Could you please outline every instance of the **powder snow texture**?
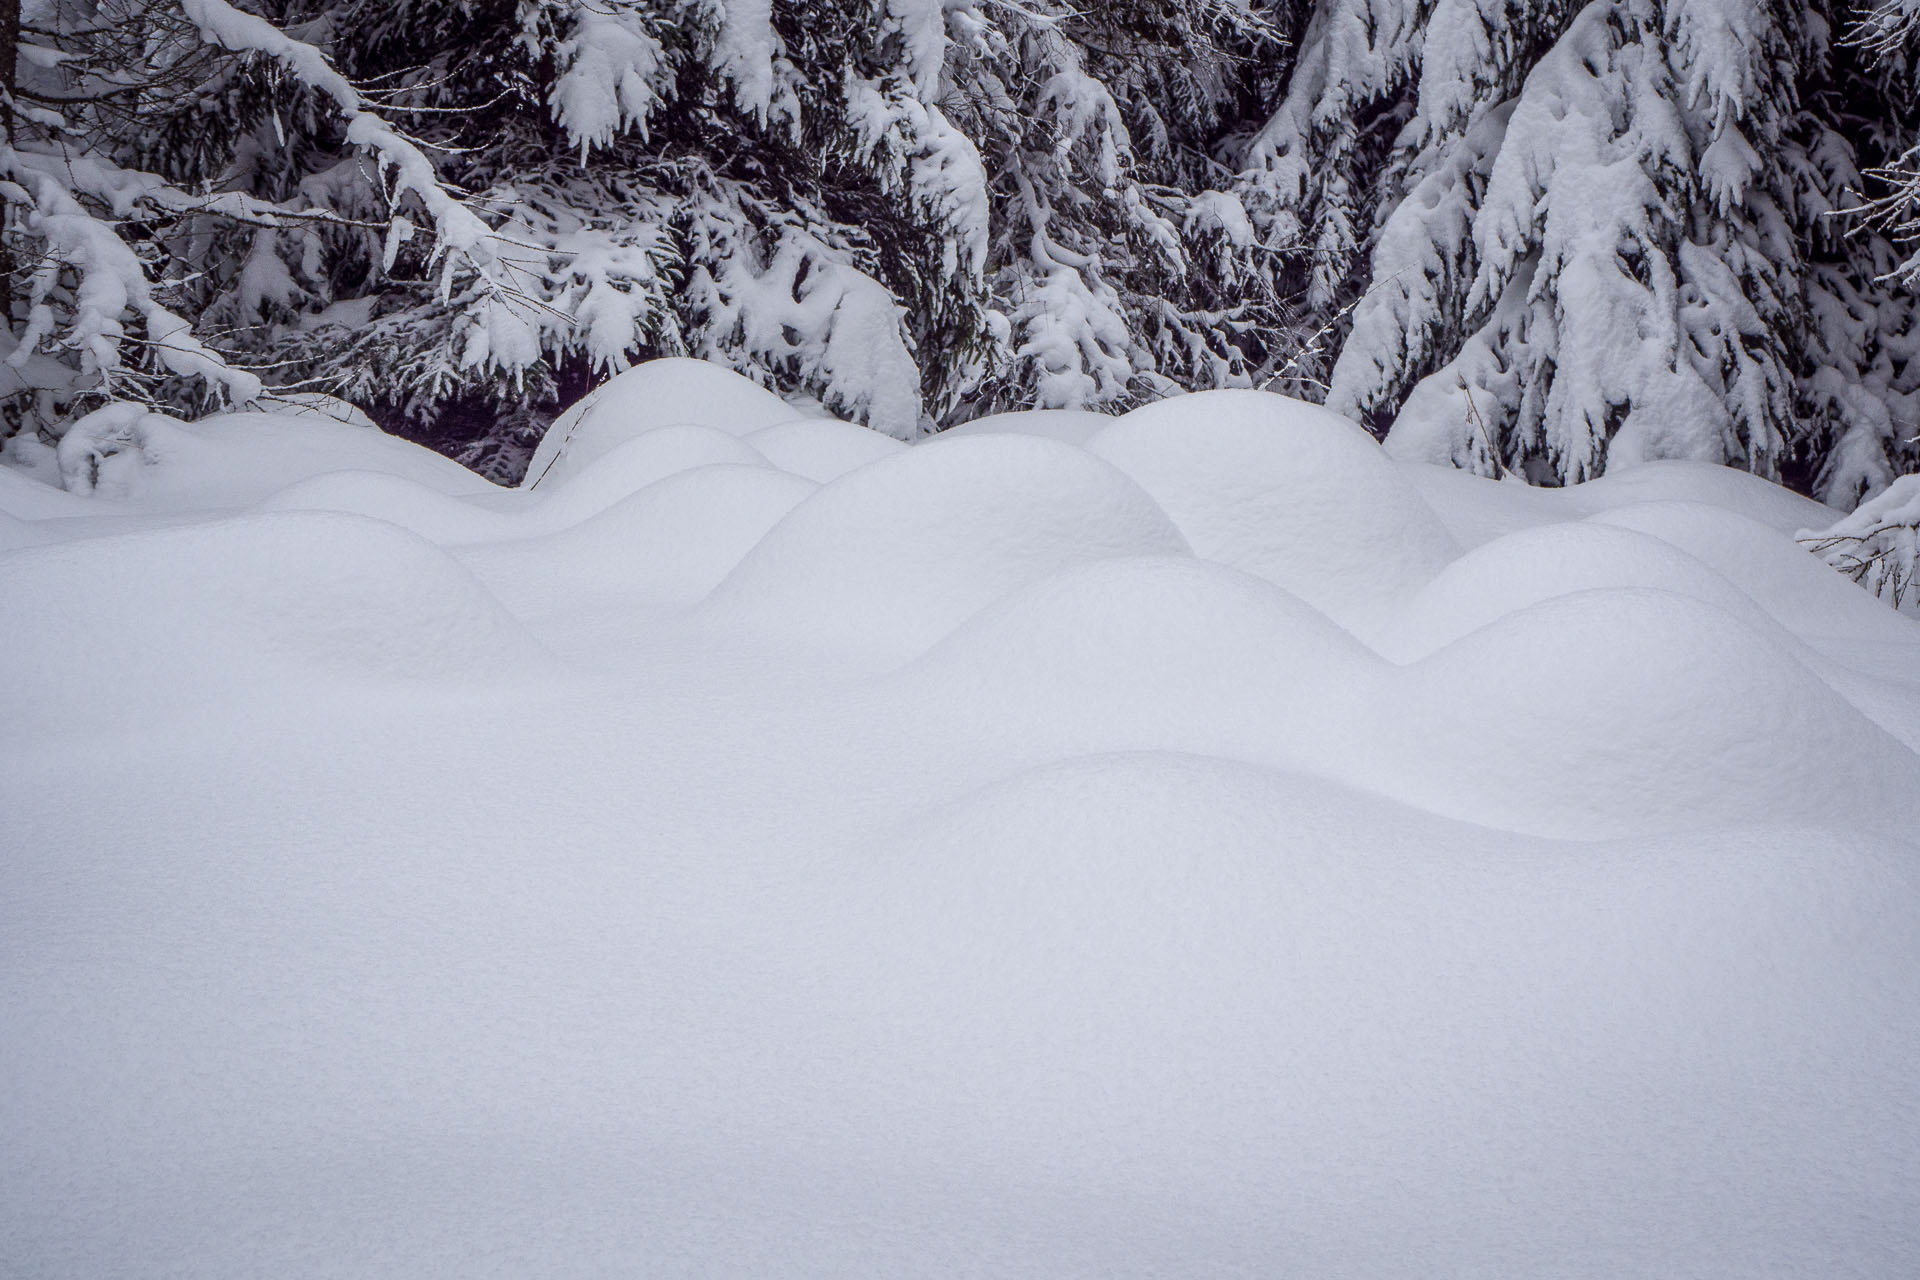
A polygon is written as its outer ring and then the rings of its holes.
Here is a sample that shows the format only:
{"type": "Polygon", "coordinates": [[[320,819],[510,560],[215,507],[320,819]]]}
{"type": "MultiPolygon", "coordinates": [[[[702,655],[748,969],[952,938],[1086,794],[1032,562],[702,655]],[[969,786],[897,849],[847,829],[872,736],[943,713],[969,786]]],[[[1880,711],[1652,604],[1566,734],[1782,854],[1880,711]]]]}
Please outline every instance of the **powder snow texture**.
{"type": "Polygon", "coordinates": [[[441,493],[473,494],[490,487],[464,467],[372,428],[309,412],[222,414],[187,423],[122,402],[80,420],[62,438],[57,455],[62,483],[72,492],[138,500],[143,507],[202,511],[218,505],[244,506],[309,477],[354,467],[389,474],[441,493]]]}
{"type": "Polygon", "coordinates": [[[0,470],[0,1027],[0,1252],[8,1276],[1157,1275],[1910,1276],[1920,1271],[1919,989],[1920,628],[1794,544],[1823,509],[1727,471],[1671,463],[1552,493],[1390,460],[1350,423],[1275,396],[1207,392],[1100,423],[1042,417],[909,447],[793,413],[739,378],[680,360],[623,374],[542,446],[554,467],[530,490],[452,483],[424,452],[313,415],[128,431],[130,484],[63,493],[53,469],[0,470]]]}
{"type": "Polygon", "coordinates": [[[605,383],[555,421],[531,459],[523,488],[547,485],[559,486],[572,474],[612,448],[652,428],[669,425],[709,426],[740,436],[793,419],[795,411],[772,393],[722,369],[700,361],[675,358],[650,362],[605,383]]]}
{"type": "Polygon", "coordinates": [[[1362,636],[1375,633],[1400,597],[1437,572],[1458,549],[1442,524],[1368,435],[1352,421],[1316,407],[1258,391],[1221,391],[1161,402],[1136,411],[1092,438],[1086,449],[1116,465],[1147,489],[1189,538],[1196,553],[1264,577],[1304,598],[1362,636]]]}

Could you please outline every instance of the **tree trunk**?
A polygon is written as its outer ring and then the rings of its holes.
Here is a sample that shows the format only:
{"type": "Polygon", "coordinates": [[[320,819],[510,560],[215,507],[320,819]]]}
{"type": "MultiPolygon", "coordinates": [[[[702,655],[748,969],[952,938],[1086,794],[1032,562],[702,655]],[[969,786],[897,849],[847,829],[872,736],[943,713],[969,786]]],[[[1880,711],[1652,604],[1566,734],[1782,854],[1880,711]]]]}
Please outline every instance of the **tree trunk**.
{"type": "MultiPolygon", "coordinates": [[[[13,96],[16,82],[21,10],[20,0],[0,0],[0,149],[10,149],[12,142],[13,96]]],[[[14,290],[14,264],[8,237],[13,219],[12,201],[0,200],[0,315],[10,330],[12,325],[14,290]]]]}

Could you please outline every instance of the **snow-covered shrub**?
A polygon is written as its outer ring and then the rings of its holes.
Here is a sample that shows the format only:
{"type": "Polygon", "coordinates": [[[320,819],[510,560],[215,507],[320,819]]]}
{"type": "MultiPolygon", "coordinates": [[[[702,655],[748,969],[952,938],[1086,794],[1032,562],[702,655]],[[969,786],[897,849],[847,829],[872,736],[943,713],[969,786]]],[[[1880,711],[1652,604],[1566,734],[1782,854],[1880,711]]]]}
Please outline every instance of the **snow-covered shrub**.
{"type": "Polygon", "coordinates": [[[1797,539],[1815,554],[1898,609],[1920,609],[1920,474],[1900,477],[1877,496],[1828,529],[1802,531],[1797,539]]]}

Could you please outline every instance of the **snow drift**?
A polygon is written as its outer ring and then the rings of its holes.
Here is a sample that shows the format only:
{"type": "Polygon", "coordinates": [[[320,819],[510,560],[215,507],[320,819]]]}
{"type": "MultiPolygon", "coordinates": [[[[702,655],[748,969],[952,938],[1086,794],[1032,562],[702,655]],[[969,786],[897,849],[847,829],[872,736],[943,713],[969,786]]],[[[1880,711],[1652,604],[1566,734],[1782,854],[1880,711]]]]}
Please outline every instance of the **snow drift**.
{"type": "Polygon", "coordinates": [[[262,420],[245,477],[218,450],[164,447],[171,424],[136,441],[138,482],[73,494],[0,470],[0,736],[0,1245],[14,1275],[1116,1274],[1906,1275],[1920,1265],[1919,1111],[1920,972],[1920,629],[1793,543],[1823,509],[1724,470],[1660,463],[1554,493],[1392,461],[1350,423],[1276,397],[1212,392],[1104,422],[1011,416],[912,447],[793,412],[743,381],[690,362],[659,362],[618,378],[551,436],[527,489],[483,490],[373,430],[304,417],[262,420]]]}

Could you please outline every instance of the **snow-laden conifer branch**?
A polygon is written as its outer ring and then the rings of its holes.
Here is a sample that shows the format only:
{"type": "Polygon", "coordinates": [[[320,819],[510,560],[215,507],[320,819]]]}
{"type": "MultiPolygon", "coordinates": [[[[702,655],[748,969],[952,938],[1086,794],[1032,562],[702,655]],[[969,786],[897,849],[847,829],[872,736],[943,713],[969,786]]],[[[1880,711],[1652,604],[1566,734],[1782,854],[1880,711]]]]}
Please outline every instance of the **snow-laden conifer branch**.
{"type": "Polygon", "coordinates": [[[455,273],[464,266],[496,289],[511,291],[496,266],[493,230],[442,182],[423,149],[368,107],[363,95],[314,46],[294,38],[263,19],[235,8],[224,0],[178,0],[182,10],[207,41],[233,52],[262,54],[290,72],[300,84],[330,100],[345,120],[347,140],[375,156],[396,200],[409,197],[418,201],[432,219],[437,240],[435,256],[446,255],[440,283],[443,297],[451,290],[455,273]]]}
{"type": "MultiPolygon", "coordinates": [[[[131,248],[158,307],[193,322],[199,343],[277,378],[316,378],[417,429],[455,436],[506,475],[562,399],[648,355],[700,351],[784,392],[898,433],[1022,406],[1122,409],[1181,389],[1258,384],[1320,398],[1386,434],[1396,453],[1559,483],[1637,458],[1709,458],[1784,477],[1846,507],[1920,463],[1920,328],[1911,290],[1911,129],[1898,100],[1915,64],[1909,0],[1537,0],[818,0],[96,0],[108,23],[47,7],[23,57],[17,152],[131,248]]],[[[128,311],[121,379],[183,403],[195,379],[172,371],[128,311]]],[[[63,348],[36,330],[15,375],[62,350],[75,379],[86,340],[63,348]]],[[[42,260],[24,224],[29,183],[15,180],[18,260],[42,260]]],[[[77,279],[66,269],[43,287],[57,329],[77,279]]]]}
{"type": "Polygon", "coordinates": [[[1912,309],[1889,285],[1887,249],[1904,231],[1896,191],[1871,236],[1844,238],[1832,215],[1854,201],[1862,171],[1912,145],[1892,124],[1852,115],[1884,92],[1858,58],[1828,39],[1854,18],[1845,5],[1812,13],[1762,0],[1709,4],[1646,0],[1519,4],[1509,0],[1327,0],[1313,5],[1280,108],[1247,143],[1242,184],[1260,232],[1290,249],[1316,317],[1337,317],[1357,297],[1328,383],[1335,408],[1391,430],[1389,447],[1406,456],[1563,482],[1597,474],[1611,462],[1675,456],[1730,462],[1773,477],[1799,469],[1825,498],[1850,505],[1911,463],[1916,377],[1905,353],[1912,309]]]}
{"type": "Polygon", "coordinates": [[[1907,475],[1893,482],[1886,490],[1828,529],[1802,531],[1798,536],[1799,543],[1898,609],[1920,603],[1920,475],[1907,475]]]}
{"type": "MultiPolygon", "coordinates": [[[[318,48],[220,0],[178,0],[177,6],[120,6],[123,25],[104,24],[98,32],[52,29],[26,61],[64,91],[27,91],[37,106],[0,159],[24,206],[20,227],[39,263],[30,280],[27,321],[9,344],[15,390],[43,347],[71,355],[75,376],[62,392],[111,397],[146,384],[121,354],[121,345],[137,341],[146,359],[174,376],[202,383],[225,398],[245,400],[259,394],[261,382],[198,338],[189,320],[160,301],[152,273],[167,225],[183,230],[237,225],[252,231],[236,286],[245,312],[273,299],[283,305],[301,293],[279,256],[280,232],[299,227],[312,257],[320,230],[385,234],[387,267],[413,226],[401,209],[417,205],[431,222],[442,297],[478,288],[493,309],[468,328],[467,359],[475,363],[538,356],[501,340],[498,329],[512,327],[526,302],[492,228],[441,181],[423,148],[391,126],[318,48]],[[263,58],[327,104],[343,122],[345,140],[372,155],[381,178],[384,205],[356,216],[305,199],[270,199],[204,182],[198,191],[116,161],[100,135],[127,111],[120,96],[130,90],[147,102],[192,101],[231,77],[190,50],[189,39],[227,58],[263,58]],[[122,329],[123,316],[138,318],[141,334],[122,329]]],[[[165,287],[192,292],[199,272],[175,272],[165,287]]]]}
{"type": "Polygon", "coordinates": [[[22,230],[40,245],[28,279],[25,325],[13,337],[6,363],[16,379],[28,369],[35,354],[46,344],[75,358],[79,374],[101,394],[114,396],[124,373],[122,346],[129,338],[122,321],[131,313],[144,326],[145,345],[172,374],[201,379],[235,401],[251,400],[262,388],[256,375],[233,367],[194,335],[192,324],[157,300],[139,256],[111,225],[87,210],[54,168],[9,147],[0,147],[0,175],[9,180],[23,207],[22,230]],[[71,276],[71,290],[63,289],[63,278],[71,276]]]}

